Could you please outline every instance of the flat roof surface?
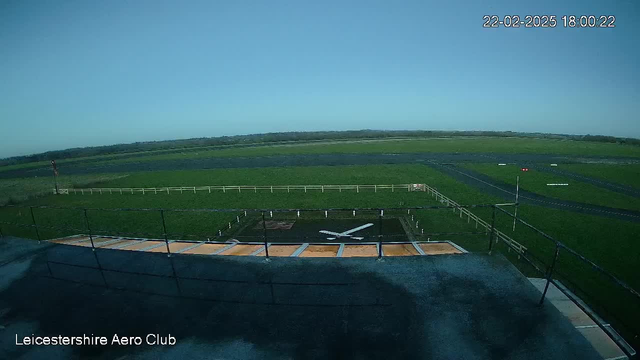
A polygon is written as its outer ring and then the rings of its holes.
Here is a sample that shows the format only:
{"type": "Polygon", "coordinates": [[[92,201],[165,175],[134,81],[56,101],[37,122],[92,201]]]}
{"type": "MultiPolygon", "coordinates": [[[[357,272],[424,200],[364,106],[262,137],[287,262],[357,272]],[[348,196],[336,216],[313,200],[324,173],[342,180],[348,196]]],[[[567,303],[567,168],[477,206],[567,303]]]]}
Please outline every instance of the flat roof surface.
{"type": "MultiPolygon", "coordinates": [[[[93,243],[96,248],[115,249],[126,251],[141,251],[167,253],[167,244],[171,253],[225,256],[266,256],[264,243],[243,243],[231,242],[219,243],[199,242],[180,240],[171,240],[167,242],[163,240],[153,239],[127,238],[108,236],[94,236],[93,243]]],[[[309,243],[296,243],[292,242],[278,243],[268,243],[269,257],[291,256],[298,257],[379,257],[378,243],[368,243],[358,242],[342,243],[337,239],[333,242],[309,243]]],[[[412,256],[450,254],[461,254],[467,252],[463,249],[451,242],[445,241],[423,242],[415,242],[395,243],[383,242],[382,255],[386,257],[393,256],[412,256]]],[[[68,237],[49,240],[49,242],[66,245],[92,247],[90,238],[84,235],[74,235],[68,237]]]]}
{"type": "Polygon", "coordinates": [[[599,359],[598,354],[569,321],[553,306],[537,306],[540,296],[536,288],[503,257],[477,254],[429,256],[404,256],[384,258],[274,258],[268,261],[261,257],[174,255],[170,257],[161,253],[125,251],[50,244],[4,237],[0,242],[0,322],[0,358],[47,359],[92,358],[109,359],[121,357],[147,359],[203,358],[246,359],[532,359],[599,359]],[[15,335],[77,335],[92,334],[113,338],[113,334],[144,337],[148,334],[172,335],[177,341],[175,346],[16,347],[15,335]]]}

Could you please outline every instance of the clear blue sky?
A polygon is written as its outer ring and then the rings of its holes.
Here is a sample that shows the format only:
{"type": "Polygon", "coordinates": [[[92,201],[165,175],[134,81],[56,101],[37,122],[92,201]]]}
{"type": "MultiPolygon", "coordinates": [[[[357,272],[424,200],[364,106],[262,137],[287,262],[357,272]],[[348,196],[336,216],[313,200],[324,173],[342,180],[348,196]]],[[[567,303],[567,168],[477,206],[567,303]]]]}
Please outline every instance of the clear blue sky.
{"type": "Polygon", "coordinates": [[[122,1],[18,1],[0,1],[0,157],[74,147],[140,141],[284,131],[365,129],[507,130],[640,137],[640,2],[634,0],[562,1],[348,1],[259,0],[247,1],[122,1]],[[564,14],[615,14],[616,29],[505,29],[482,29],[482,16],[486,14],[548,14],[560,16],[564,14]]]}

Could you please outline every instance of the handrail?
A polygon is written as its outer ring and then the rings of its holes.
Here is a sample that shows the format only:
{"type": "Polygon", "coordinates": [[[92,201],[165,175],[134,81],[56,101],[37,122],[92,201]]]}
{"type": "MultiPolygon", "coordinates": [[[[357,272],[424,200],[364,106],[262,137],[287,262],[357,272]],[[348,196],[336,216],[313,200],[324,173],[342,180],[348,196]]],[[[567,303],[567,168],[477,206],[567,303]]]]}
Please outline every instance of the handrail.
{"type": "Polygon", "coordinates": [[[497,209],[514,218],[521,223],[526,226],[537,232],[544,237],[554,242],[558,246],[562,248],[584,262],[603,274],[608,277],[618,285],[622,287],[628,291],[639,299],[640,299],[640,294],[635,290],[612,274],[608,272],[601,267],[561,242],[557,240],[533,226],[529,224],[520,218],[497,206],[497,209]]]}

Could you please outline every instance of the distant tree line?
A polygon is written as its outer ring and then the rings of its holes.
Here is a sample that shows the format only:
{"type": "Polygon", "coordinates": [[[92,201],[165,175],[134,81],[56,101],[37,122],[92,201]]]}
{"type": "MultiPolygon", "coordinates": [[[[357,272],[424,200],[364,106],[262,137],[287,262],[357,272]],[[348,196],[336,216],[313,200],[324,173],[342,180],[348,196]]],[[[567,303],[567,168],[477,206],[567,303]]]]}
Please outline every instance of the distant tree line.
{"type": "Polygon", "coordinates": [[[640,146],[640,139],[595,135],[576,135],[514,132],[506,131],[419,131],[354,130],[356,131],[325,131],[303,132],[284,132],[230,136],[142,142],[91,147],[73,148],[46,152],[32,155],[12,157],[0,160],[0,166],[51,160],[56,159],[65,159],[101,155],[112,155],[147,151],[176,149],[177,150],[196,147],[211,146],[229,147],[255,145],[332,140],[367,139],[429,137],[524,137],[614,143],[640,146]]]}

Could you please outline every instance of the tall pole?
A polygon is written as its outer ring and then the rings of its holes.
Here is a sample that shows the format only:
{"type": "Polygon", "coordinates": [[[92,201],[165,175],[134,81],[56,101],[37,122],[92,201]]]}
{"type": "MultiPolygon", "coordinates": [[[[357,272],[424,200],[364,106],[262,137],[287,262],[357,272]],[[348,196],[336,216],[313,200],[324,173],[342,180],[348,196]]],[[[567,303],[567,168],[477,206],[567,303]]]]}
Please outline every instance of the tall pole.
{"type": "Polygon", "coordinates": [[[378,259],[381,259],[383,255],[382,248],[382,210],[380,209],[378,209],[379,213],[379,225],[378,244],[378,259]]]}
{"type": "Polygon", "coordinates": [[[58,172],[55,160],[51,160],[51,165],[52,165],[54,181],[55,189],[55,193],[56,195],[59,194],[59,190],[57,180],[58,172]]]}
{"type": "Polygon", "coordinates": [[[513,224],[512,231],[515,231],[516,221],[518,207],[519,193],[519,176],[518,174],[516,181],[516,188],[515,201],[516,205],[515,206],[513,224]]]}
{"type": "Polygon", "coordinates": [[[165,219],[164,214],[164,210],[160,210],[161,218],[162,219],[163,233],[168,256],[169,258],[171,255],[170,250],[168,242],[168,235],[167,235],[165,219]]]}
{"type": "Polygon", "coordinates": [[[92,250],[95,251],[95,247],[94,245],[92,233],[89,222],[87,213],[87,209],[84,209],[84,215],[85,221],[89,234],[92,250]]]}
{"type": "Polygon", "coordinates": [[[493,238],[495,233],[496,210],[496,205],[492,205],[493,210],[492,217],[491,230],[489,234],[489,253],[491,253],[492,249],[493,238]]]}
{"type": "Polygon", "coordinates": [[[267,261],[269,258],[268,248],[267,237],[267,231],[265,219],[265,214],[263,210],[262,215],[263,232],[263,236],[264,248],[267,261]]]}
{"type": "Polygon", "coordinates": [[[36,233],[38,242],[42,241],[41,240],[37,224],[35,218],[33,210],[33,207],[30,207],[30,211],[33,223],[33,227],[35,228],[36,233]]]}
{"type": "Polygon", "coordinates": [[[560,248],[558,244],[556,243],[555,253],[550,266],[547,270],[546,276],[546,280],[547,280],[540,300],[539,305],[542,305],[544,301],[549,285],[552,279],[552,276],[553,272],[559,253],[560,248]]]}

